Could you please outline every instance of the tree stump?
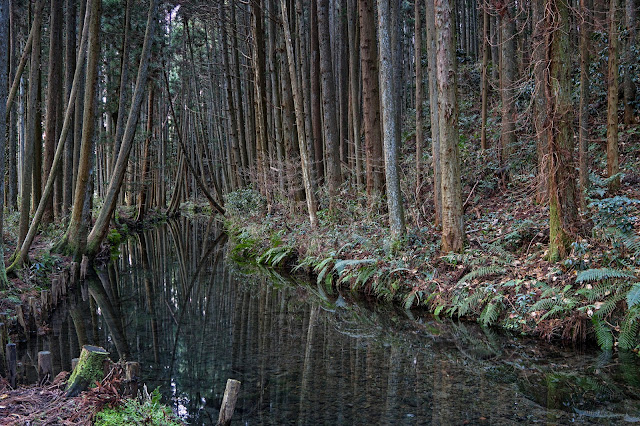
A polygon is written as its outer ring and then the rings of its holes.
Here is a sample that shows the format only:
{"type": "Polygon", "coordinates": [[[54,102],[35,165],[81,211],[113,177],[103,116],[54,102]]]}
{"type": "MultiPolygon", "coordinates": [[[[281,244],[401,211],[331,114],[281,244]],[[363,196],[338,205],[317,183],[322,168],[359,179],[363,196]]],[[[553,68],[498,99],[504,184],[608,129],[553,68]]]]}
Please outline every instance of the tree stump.
{"type": "Polygon", "coordinates": [[[109,354],[106,350],[100,347],[88,345],[84,345],[77,365],[68,381],[66,393],[67,398],[76,396],[86,389],[95,382],[101,380],[104,376],[104,362],[107,358],[109,354]]]}
{"type": "Polygon", "coordinates": [[[136,398],[138,394],[138,381],[140,373],[140,366],[139,362],[127,362],[125,366],[126,389],[125,393],[127,393],[134,398],[136,398]]]}
{"type": "Polygon", "coordinates": [[[17,357],[16,346],[13,342],[6,345],[7,366],[8,374],[8,379],[10,386],[14,389],[16,388],[17,370],[17,357]]]}
{"type": "Polygon", "coordinates": [[[240,388],[241,382],[233,379],[228,379],[218,419],[217,426],[228,426],[231,422],[232,417],[235,409],[235,406],[240,388]]]}

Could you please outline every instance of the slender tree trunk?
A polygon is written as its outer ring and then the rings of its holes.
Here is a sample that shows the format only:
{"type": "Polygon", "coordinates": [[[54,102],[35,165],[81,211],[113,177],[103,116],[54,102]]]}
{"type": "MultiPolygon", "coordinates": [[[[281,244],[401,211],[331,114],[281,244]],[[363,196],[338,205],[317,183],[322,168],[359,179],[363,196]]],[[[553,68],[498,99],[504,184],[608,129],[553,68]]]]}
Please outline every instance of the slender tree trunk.
{"type": "Polygon", "coordinates": [[[442,244],[441,248],[444,253],[462,251],[465,237],[464,232],[459,151],[458,116],[456,75],[455,36],[453,0],[435,0],[435,21],[437,53],[436,62],[438,90],[438,109],[440,136],[440,150],[442,173],[442,244]]]}
{"type": "MultiPolygon", "coordinates": [[[[49,49],[49,69],[47,89],[47,98],[45,136],[44,155],[44,167],[43,180],[46,181],[51,170],[55,149],[55,145],[59,135],[55,130],[59,129],[58,123],[59,110],[63,109],[62,102],[62,61],[58,60],[62,55],[63,0],[51,0],[50,42],[49,49]]],[[[43,216],[43,223],[50,223],[53,219],[53,198],[46,203],[45,212],[43,216]]]]}
{"type": "Polygon", "coordinates": [[[304,127],[304,113],[303,106],[302,91],[298,84],[295,67],[296,62],[293,52],[293,46],[288,15],[288,10],[286,0],[280,0],[286,50],[288,61],[292,90],[294,99],[296,122],[300,155],[302,167],[305,192],[311,228],[317,227],[317,218],[316,214],[317,208],[317,203],[315,194],[313,190],[313,185],[311,175],[311,168],[308,159],[304,127]]]}
{"type": "Polygon", "coordinates": [[[425,15],[427,42],[428,69],[429,89],[430,117],[430,123],[432,143],[433,191],[434,213],[434,225],[436,228],[440,226],[442,217],[442,196],[441,191],[442,187],[441,182],[442,178],[441,167],[440,149],[441,143],[439,121],[438,93],[437,70],[437,52],[436,39],[435,16],[434,1],[426,1],[426,11],[425,15]]]}
{"type": "Polygon", "coordinates": [[[580,93],[579,116],[579,189],[580,208],[584,210],[586,207],[586,193],[589,188],[588,165],[588,131],[590,92],[589,65],[590,63],[589,42],[592,25],[591,16],[591,11],[593,2],[590,0],[580,0],[580,11],[583,19],[580,28],[580,93]]]}
{"type": "Polygon", "coordinates": [[[266,102],[267,98],[266,94],[265,49],[263,18],[262,10],[263,6],[263,0],[251,0],[251,18],[253,41],[253,62],[255,102],[256,106],[257,140],[258,170],[263,192],[266,196],[268,205],[271,205],[271,192],[268,186],[269,156],[267,114],[266,102]]]}
{"type": "MultiPolygon", "coordinates": [[[[231,46],[233,61],[233,77],[232,82],[235,98],[235,103],[238,107],[237,121],[236,125],[238,130],[238,138],[242,168],[243,181],[246,183],[246,174],[250,166],[248,150],[248,143],[245,130],[245,118],[243,101],[244,97],[242,93],[242,85],[240,69],[240,62],[238,52],[239,52],[237,40],[238,36],[234,35],[231,36],[231,46]]],[[[237,31],[236,8],[235,2],[231,2],[230,6],[231,16],[231,21],[237,31]]]]}
{"type": "Polygon", "coordinates": [[[383,193],[384,185],[382,141],[380,117],[380,106],[378,72],[378,63],[376,43],[374,4],[374,0],[358,0],[359,10],[362,87],[363,119],[365,146],[367,192],[370,203],[376,197],[383,193]]]}
{"type": "Polygon", "coordinates": [[[378,0],[378,22],[380,70],[379,78],[381,97],[385,167],[387,202],[388,206],[391,235],[394,240],[400,239],[405,231],[404,216],[398,169],[398,146],[399,142],[398,133],[399,123],[397,111],[400,106],[396,95],[400,89],[396,84],[395,73],[397,69],[394,59],[398,60],[399,56],[393,54],[392,38],[391,34],[394,29],[391,24],[394,20],[390,2],[396,0],[378,0]]]}
{"type": "Polygon", "coordinates": [[[424,93],[422,62],[422,36],[421,13],[421,0],[415,0],[414,9],[414,32],[415,72],[416,83],[415,96],[416,124],[416,183],[415,192],[417,201],[420,202],[420,190],[422,183],[422,166],[423,126],[423,101],[424,93]]]}
{"type": "MultiPolygon", "coordinates": [[[[76,0],[66,0],[65,56],[66,60],[65,75],[65,85],[66,99],[67,103],[71,95],[76,63],[76,0]]],[[[70,132],[65,142],[63,173],[63,216],[67,216],[70,211],[73,198],[73,164],[74,136],[73,132],[70,132]]],[[[73,122],[70,123],[71,127],[73,127],[73,122]]]]}
{"type": "Polygon", "coordinates": [[[316,161],[315,168],[317,172],[317,184],[320,185],[324,182],[325,177],[324,162],[324,141],[322,133],[322,118],[320,79],[320,53],[318,27],[318,14],[314,12],[317,11],[317,0],[311,0],[310,26],[311,62],[310,74],[311,114],[311,118],[315,157],[316,161]]]}
{"type": "Polygon", "coordinates": [[[156,23],[155,15],[157,0],[151,0],[147,18],[147,24],[133,98],[126,125],[120,150],[109,185],[103,206],[88,237],[87,244],[87,253],[91,255],[96,253],[107,232],[109,222],[115,210],[118,193],[122,184],[134,138],[137,119],[143,99],[146,83],[156,23]]]}
{"type": "Polygon", "coordinates": [[[624,121],[625,125],[631,125],[635,123],[635,117],[633,103],[636,96],[636,88],[633,79],[633,64],[637,63],[638,59],[636,55],[636,34],[637,30],[636,25],[636,9],[637,5],[636,0],[625,0],[625,22],[628,34],[627,39],[625,57],[625,69],[623,85],[624,85],[624,121]]]}
{"type": "Polygon", "coordinates": [[[349,14],[348,19],[349,55],[349,74],[350,82],[349,87],[350,93],[352,138],[354,145],[356,188],[359,192],[363,187],[363,178],[362,151],[361,142],[360,87],[359,46],[357,30],[358,16],[356,0],[348,0],[348,10],[349,14]]]}
{"type": "MultiPolygon", "coordinates": [[[[610,0],[609,17],[609,40],[608,63],[608,97],[607,120],[607,176],[611,177],[619,173],[618,134],[618,38],[616,15],[619,3],[618,0],[610,0]]],[[[620,178],[614,178],[609,185],[610,192],[616,192],[620,186],[620,178]]]]}
{"type": "Polygon", "coordinates": [[[340,148],[338,128],[336,120],[336,105],[335,83],[333,75],[333,68],[331,58],[331,42],[329,30],[329,0],[318,0],[318,22],[320,57],[320,67],[321,73],[324,137],[327,154],[327,177],[329,192],[329,209],[334,210],[341,181],[340,152],[340,148]]]}
{"type": "MultiPolygon", "coordinates": [[[[8,75],[8,62],[9,56],[3,52],[0,56],[0,289],[4,290],[9,287],[4,260],[4,216],[5,184],[5,156],[7,125],[5,118],[7,114],[6,107],[6,103],[8,96],[8,86],[9,82],[8,75]]],[[[0,0],[0,46],[9,46],[10,28],[10,9],[9,0],[0,0]]]]}
{"type": "Polygon", "coordinates": [[[127,88],[129,84],[129,58],[130,50],[129,45],[131,12],[132,0],[126,0],[125,11],[124,31],[123,35],[121,53],[120,79],[118,105],[118,109],[115,132],[113,143],[114,148],[109,167],[111,173],[118,157],[125,129],[125,111],[127,96],[127,88]]]}
{"type": "Polygon", "coordinates": [[[567,256],[576,233],[577,211],[575,188],[573,152],[573,136],[571,126],[573,121],[570,88],[569,63],[569,29],[568,20],[569,16],[567,4],[564,0],[547,0],[544,9],[545,45],[545,71],[541,89],[545,92],[547,112],[545,129],[549,148],[549,180],[550,242],[548,254],[549,261],[556,261],[567,256]]]}
{"type": "MultiPolygon", "coordinates": [[[[548,170],[549,164],[547,133],[545,129],[547,111],[546,96],[542,85],[536,85],[533,95],[533,122],[537,140],[537,177],[536,200],[539,204],[545,204],[548,199],[548,180],[549,174],[548,170]]],[[[532,52],[533,71],[534,81],[544,81],[547,63],[546,58],[547,42],[545,36],[546,29],[542,24],[544,21],[544,16],[545,0],[532,0],[532,19],[535,24],[533,31],[532,44],[531,48],[532,52]]]]}
{"type": "Polygon", "coordinates": [[[489,20],[488,4],[483,4],[482,8],[483,12],[483,30],[482,53],[482,71],[481,94],[481,150],[486,150],[488,146],[486,136],[486,131],[488,107],[489,75],[488,76],[489,56],[489,20]]]}
{"type": "Polygon", "coordinates": [[[502,64],[501,73],[501,98],[502,102],[501,147],[500,163],[502,167],[510,167],[510,158],[515,142],[515,126],[516,118],[515,99],[516,93],[515,89],[516,51],[515,17],[513,15],[513,7],[510,0],[504,0],[501,11],[502,34],[501,53],[502,64]]]}
{"type": "Polygon", "coordinates": [[[36,4],[32,27],[32,34],[31,63],[29,73],[29,87],[27,103],[27,124],[22,171],[22,186],[20,208],[19,230],[18,239],[18,248],[25,239],[29,226],[29,218],[32,195],[35,145],[41,143],[41,139],[36,133],[38,113],[37,115],[38,82],[40,67],[41,34],[42,10],[42,0],[38,0],[36,4]]]}
{"type": "MultiPolygon", "coordinates": [[[[223,63],[223,67],[222,72],[224,73],[225,83],[224,82],[229,117],[230,121],[227,127],[231,143],[231,152],[232,180],[234,189],[243,184],[240,174],[241,165],[240,150],[236,129],[236,106],[233,97],[233,90],[231,82],[230,67],[227,30],[226,15],[224,11],[226,7],[222,6],[221,28],[222,50],[221,54],[223,63]]],[[[232,3],[229,7],[235,7],[232,3]]]]}
{"type": "MultiPolygon", "coordinates": [[[[8,143],[9,144],[8,151],[9,155],[8,162],[9,169],[8,178],[8,208],[13,211],[17,211],[18,207],[18,181],[17,158],[18,136],[16,106],[10,104],[8,108],[9,114],[9,128],[8,132],[9,136],[8,143]]],[[[10,62],[9,71],[9,83],[12,82],[16,73],[16,37],[17,27],[15,23],[16,15],[14,3],[10,1],[9,8],[9,35],[10,39],[9,58],[10,62]]]]}
{"type": "Polygon", "coordinates": [[[144,220],[147,212],[147,195],[149,191],[150,181],[149,165],[150,159],[150,147],[153,136],[154,104],[154,84],[150,81],[148,92],[147,117],[146,130],[146,135],[142,155],[140,179],[140,190],[137,202],[136,222],[140,222],[144,220]]]}

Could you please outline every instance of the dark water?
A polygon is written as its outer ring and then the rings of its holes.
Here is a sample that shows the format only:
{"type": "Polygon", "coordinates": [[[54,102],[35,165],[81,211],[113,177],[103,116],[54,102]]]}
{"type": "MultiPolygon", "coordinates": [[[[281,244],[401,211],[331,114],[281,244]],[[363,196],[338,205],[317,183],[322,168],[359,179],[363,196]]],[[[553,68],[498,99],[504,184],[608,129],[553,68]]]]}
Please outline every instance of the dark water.
{"type": "Polygon", "coordinates": [[[119,356],[140,361],[144,380],[150,389],[159,387],[167,402],[181,417],[193,424],[214,424],[228,377],[243,381],[233,424],[310,425],[534,424],[617,424],[640,421],[640,363],[636,354],[609,354],[593,350],[578,350],[507,336],[467,323],[443,322],[378,306],[370,309],[362,303],[348,302],[340,294],[329,295],[314,285],[304,285],[267,271],[251,271],[229,260],[226,245],[214,225],[183,220],[153,229],[123,245],[118,259],[79,289],[52,318],[52,336],[33,338],[21,348],[24,375],[34,374],[29,365],[38,350],[52,350],[57,369],[67,369],[83,343],[102,344],[116,360],[119,356]]]}

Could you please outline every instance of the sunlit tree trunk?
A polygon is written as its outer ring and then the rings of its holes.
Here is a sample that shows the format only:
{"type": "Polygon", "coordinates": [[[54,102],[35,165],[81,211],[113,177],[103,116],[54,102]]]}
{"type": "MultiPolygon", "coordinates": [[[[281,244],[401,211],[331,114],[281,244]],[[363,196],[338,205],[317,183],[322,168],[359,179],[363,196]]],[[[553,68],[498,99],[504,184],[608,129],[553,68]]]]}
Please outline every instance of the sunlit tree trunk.
{"type": "Polygon", "coordinates": [[[435,0],[435,20],[437,55],[436,59],[438,94],[438,112],[440,136],[440,153],[442,180],[441,184],[442,204],[442,242],[441,249],[445,253],[462,251],[465,237],[464,232],[459,151],[458,117],[456,71],[454,13],[453,0],[435,0]]]}
{"type": "Polygon", "coordinates": [[[380,69],[379,79],[381,98],[385,168],[387,202],[392,239],[399,240],[405,232],[404,214],[398,169],[399,121],[397,111],[400,106],[396,95],[400,89],[396,84],[395,73],[397,69],[394,63],[394,59],[399,60],[399,55],[393,55],[392,37],[391,32],[395,30],[391,24],[393,20],[390,2],[396,0],[378,0],[378,25],[380,69]]]}
{"type": "Polygon", "coordinates": [[[549,187],[550,241],[548,255],[549,261],[556,261],[567,256],[576,233],[577,211],[575,192],[575,170],[573,156],[573,133],[571,128],[573,121],[569,69],[569,16],[567,3],[563,0],[546,0],[543,17],[545,61],[543,65],[546,71],[543,75],[544,80],[536,85],[544,92],[546,100],[546,113],[545,130],[548,144],[549,168],[549,187]]]}
{"type": "MultiPolygon", "coordinates": [[[[618,0],[610,0],[609,15],[609,39],[608,62],[608,97],[607,120],[607,176],[612,177],[619,173],[618,132],[618,78],[619,74],[618,69],[618,31],[617,27],[616,14],[619,4],[618,0]]],[[[621,185],[619,177],[612,180],[609,185],[609,190],[613,192],[617,191],[621,185]]]]}

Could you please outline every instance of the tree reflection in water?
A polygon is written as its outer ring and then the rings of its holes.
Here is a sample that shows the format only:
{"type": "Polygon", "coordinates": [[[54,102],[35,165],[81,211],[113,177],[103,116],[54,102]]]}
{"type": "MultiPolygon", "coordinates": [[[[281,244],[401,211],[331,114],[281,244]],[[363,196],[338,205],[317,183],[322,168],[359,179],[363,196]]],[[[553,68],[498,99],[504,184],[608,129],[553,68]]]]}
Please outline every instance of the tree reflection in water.
{"type": "Polygon", "coordinates": [[[92,277],[53,314],[51,335],[31,340],[22,347],[23,381],[33,374],[32,362],[38,350],[52,350],[55,370],[70,369],[70,359],[78,355],[81,344],[101,344],[115,357],[141,361],[143,379],[151,389],[159,386],[167,402],[193,424],[214,424],[228,377],[243,381],[235,418],[247,424],[509,424],[541,421],[558,423],[636,420],[640,417],[640,365],[635,354],[612,355],[595,351],[570,349],[498,334],[469,323],[442,322],[429,318],[410,319],[388,307],[346,303],[342,296],[326,294],[326,289],[284,278],[273,271],[256,271],[228,260],[219,224],[182,219],[144,232],[123,244],[119,258],[92,277]]]}

